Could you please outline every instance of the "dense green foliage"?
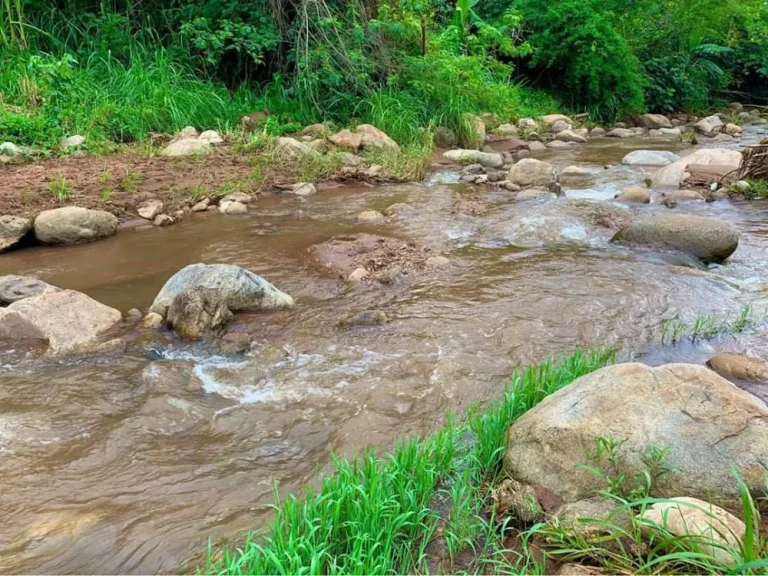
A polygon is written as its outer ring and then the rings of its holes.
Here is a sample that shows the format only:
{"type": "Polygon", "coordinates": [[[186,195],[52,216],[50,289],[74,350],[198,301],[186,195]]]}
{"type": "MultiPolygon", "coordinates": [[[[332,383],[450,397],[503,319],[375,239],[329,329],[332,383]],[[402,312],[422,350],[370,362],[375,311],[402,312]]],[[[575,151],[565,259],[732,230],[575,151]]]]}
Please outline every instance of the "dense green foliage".
{"type": "Polygon", "coordinates": [[[420,129],[441,125],[467,133],[466,113],[493,112],[506,122],[521,116],[557,111],[559,101],[574,111],[590,111],[593,120],[604,121],[643,111],[703,110],[726,100],[764,98],[768,84],[768,9],[762,0],[462,0],[299,0],[292,2],[260,0],[162,0],[138,3],[125,0],[3,0],[0,4],[0,136],[22,143],[52,144],[62,135],[86,131],[90,141],[130,141],[146,137],[150,131],[172,131],[190,123],[202,128],[236,129],[240,115],[267,108],[272,112],[271,131],[322,120],[350,124],[361,121],[373,122],[402,142],[416,139],[420,129]]]}

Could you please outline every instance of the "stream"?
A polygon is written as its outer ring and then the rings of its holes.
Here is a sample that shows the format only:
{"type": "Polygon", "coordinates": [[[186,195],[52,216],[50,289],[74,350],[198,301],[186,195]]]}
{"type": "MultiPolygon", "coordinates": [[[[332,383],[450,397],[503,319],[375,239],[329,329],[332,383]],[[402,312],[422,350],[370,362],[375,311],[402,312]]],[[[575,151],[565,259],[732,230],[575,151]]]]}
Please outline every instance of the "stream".
{"type": "MultiPolygon", "coordinates": [[[[523,249],[498,242],[493,231],[520,207],[507,191],[458,185],[456,172],[435,172],[426,182],[375,187],[345,186],[305,198],[268,196],[257,201],[246,216],[192,215],[176,226],[141,231],[127,230],[105,241],[59,249],[31,248],[0,256],[0,274],[34,275],[56,286],[78,290],[122,311],[147,308],[166,280],[183,266],[196,262],[237,264],[256,272],[293,296],[298,304],[291,310],[236,314],[235,328],[249,333],[256,344],[249,355],[222,356],[204,343],[182,343],[170,336],[127,327],[128,352],[68,360],[43,359],[6,345],[0,346],[0,470],[4,482],[0,502],[0,572],[9,573],[152,573],[177,571],[184,561],[204,553],[207,540],[240,542],[244,532],[270,522],[274,480],[282,495],[295,492],[328,469],[332,452],[349,457],[370,444],[386,450],[399,438],[435,430],[449,408],[461,414],[470,404],[498,397],[514,368],[585,347],[611,346],[642,355],[649,364],[675,361],[704,362],[713,349],[724,348],[768,355],[768,338],[748,334],[674,348],[657,346],[663,320],[677,315],[689,321],[701,314],[735,315],[748,302],[758,310],[768,306],[768,201],[681,203],[675,210],[723,218],[742,232],[739,248],[725,264],[706,269],[655,254],[602,243],[523,249]],[[350,290],[318,268],[307,251],[311,245],[352,232],[368,232],[408,239],[450,259],[451,265],[428,275],[382,286],[363,285],[350,290]],[[384,310],[391,322],[378,326],[339,327],[339,320],[366,310],[384,310]],[[354,218],[361,210],[382,210],[397,202],[412,206],[398,218],[362,224],[354,218]],[[460,200],[479,201],[484,209],[475,215],[455,211],[460,200]]],[[[598,177],[589,189],[566,190],[566,197],[609,199],[620,189],[641,183],[651,170],[620,165],[621,158],[633,149],[685,150],[683,143],[601,139],[539,156],[560,168],[573,164],[594,169],[598,177]]],[[[754,128],[740,144],[762,137],[754,128]]],[[[651,204],[631,210],[667,210],[651,204]]]]}

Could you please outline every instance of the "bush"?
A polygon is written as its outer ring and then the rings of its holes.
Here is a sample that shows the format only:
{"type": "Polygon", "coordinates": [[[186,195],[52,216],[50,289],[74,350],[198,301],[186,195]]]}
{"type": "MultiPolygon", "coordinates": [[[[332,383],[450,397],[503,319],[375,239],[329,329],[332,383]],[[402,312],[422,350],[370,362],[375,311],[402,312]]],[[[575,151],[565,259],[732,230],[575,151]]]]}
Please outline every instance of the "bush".
{"type": "Polygon", "coordinates": [[[555,0],[545,3],[534,0],[523,0],[521,6],[526,23],[532,30],[529,40],[533,50],[531,65],[536,68],[546,69],[551,85],[576,108],[588,109],[594,119],[608,120],[624,114],[642,111],[644,107],[644,81],[640,63],[625,40],[616,30],[609,14],[603,10],[599,0],[555,0]]]}

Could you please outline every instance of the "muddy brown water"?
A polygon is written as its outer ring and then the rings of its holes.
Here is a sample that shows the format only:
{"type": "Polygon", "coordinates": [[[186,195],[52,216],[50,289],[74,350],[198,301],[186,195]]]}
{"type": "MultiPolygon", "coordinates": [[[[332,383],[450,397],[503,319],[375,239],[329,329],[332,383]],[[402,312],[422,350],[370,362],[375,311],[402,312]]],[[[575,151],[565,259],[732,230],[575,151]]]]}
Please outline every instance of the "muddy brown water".
{"type": "MultiPolygon", "coordinates": [[[[0,518],[0,572],[145,573],[173,571],[204,550],[207,540],[233,539],[270,521],[273,481],[279,481],[281,493],[295,492],[327,468],[332,452],[350,456],[369,444],[388,448],[397,438],[433,431],[449,408],[460,412],[472,403],[499,396],[513,368],[586,346],[611,346],[646,353],[651,364],[677,360],[703,362],[715,347],[768,354],[766,338],[749,335],[674,349],[651,346],[665,317],[734,313],[747,301],[758,307],[768,305],[768,202],[717,202],[676,208],[726,219],[743,232],[740,247],[726,265],[702,269],[683,265],[668,257],[599,244],[576,248],[522,250],[498,245],[484,234],[485,227],[515,209],[507,192],[468,189],[453,183],[455,173],[434,173],[426,183],[327,190],[309,198],[264,198],[245,217],[192,216],[174,227],[126,232],[98,243],[61,249],[34,248],[0,256],[0,273],[31,274],[59,286],[80,290],[117,309],[146,308],[167,278],[187,263],[226,262],[253,269],[295,297],[294,310],[237,315],[236,326],[249,332],[258,344],[251,356],[220,357],[207,348],[136,334],[126,355],[45,362],[8,347],[0,350],[0,518]],[[308,248],[333,236],[361,230],[406,238],[452,260],[449,268],[387,286],[345,290],[337,280],[324,275],[308,257],[308,248]],[[357,212],[384,207],[406,201],[413,209],[399,218],[361,227],[354,219],[357,212]],[[384,326],[338,328],[339,319],[371,308],[384,310],[392,321],[384,326]],[[456,201],[471,196],[489,208],[482,216],[452,213],[456,201]]],[[[646,148],[681,149],[679,144],[603,140],[548,155],[559,166],[578,164],[600,172],[591,190],[567,190],[567,195],[610,198],[618,189],[641,182],[647,172],[616,165],[629,150],[646,148]]]]}

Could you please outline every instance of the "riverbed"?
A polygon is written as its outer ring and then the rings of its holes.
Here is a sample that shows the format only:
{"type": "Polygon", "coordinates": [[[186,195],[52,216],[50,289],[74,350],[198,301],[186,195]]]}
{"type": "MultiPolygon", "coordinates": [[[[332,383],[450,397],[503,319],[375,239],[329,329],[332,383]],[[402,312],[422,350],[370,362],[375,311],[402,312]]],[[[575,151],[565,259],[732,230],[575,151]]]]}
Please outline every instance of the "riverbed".
{"type": "MultiPolygon", "coordinates": [[[[507,191],[461,185],[452,170],[434,172],[426,182],[383,186],[343,186],[306,198],[270,196],[259,199],[246,216],[193,215],[174,227],[124,231],[102,242],[58,249],[30,248],[0,256],[0,274],[34,275],[56,286],[78,290],[121,311],[147,308],[165,281],[183,266],[196,262],[237,264],[258,273],[295,298],[294,309],[236,315],[235,328],[249,333],[255,344],[249,354],[221,355],[205,343],[190,344],[125,325],[128,352],[70,360],[45,360],[6,345],[0,349],[0,465],[4,485],[0,500],[0,572],[152,573],[173,571],[205,549],[206,541],[237,537],[270,521],[274,481],[283,495],[296,492],[328,468],[332,453],[349,456],[372,444],[386,450],[399,438],[436,429],[448,409],[461,413],[471,404],[499,396],[513,369],[583,347],[612,346],[656,363],[680,360],[701,363],[717,347],[768,355],[768,338],[750,334],[673,348],[657,347],[663,320],[677,316],[688,321],[701,314],[735,315],[747,303],[760,310],[768,306],[768,201],[683,203],[674,210],[718,217],[741,230],[739,249],[725,264],[707,268],[661,254],[638,251],[599,241],[525,248],[498,241],[493,231],[521,208],[507,191]],[[314,263],[308,248],[332,237],[363,231],[410,240],[427,252],[448,257],[451,265],[386,285],[347,286],[314,263]],[[391,321],[376,326],[341,326],[338,321],[366,310],[383,310],[391,321]],[[355,215],[366,210],[382,210],[397,202],[411,206],[397,217],[360,224],[355,215]]],[[[619,164],[624,154],[637,149],[687,150],[680,142],[600,139],[540,156],[560,168],[573,164],[595,170],[597,180],[587,189],[565,189],[565,197],[610,200],[619,189],[641,184],[650,171],[619,164]]],[[[668,210],[652,205],[627,208],[638,211],[668,210]]],[[[741,144],[762,136],[753,130],[741,144]]]]}

